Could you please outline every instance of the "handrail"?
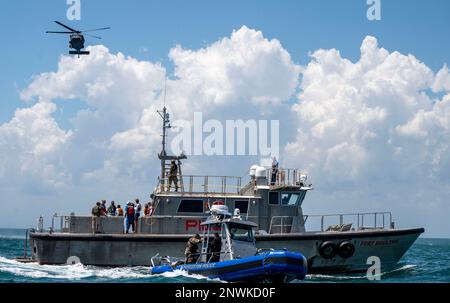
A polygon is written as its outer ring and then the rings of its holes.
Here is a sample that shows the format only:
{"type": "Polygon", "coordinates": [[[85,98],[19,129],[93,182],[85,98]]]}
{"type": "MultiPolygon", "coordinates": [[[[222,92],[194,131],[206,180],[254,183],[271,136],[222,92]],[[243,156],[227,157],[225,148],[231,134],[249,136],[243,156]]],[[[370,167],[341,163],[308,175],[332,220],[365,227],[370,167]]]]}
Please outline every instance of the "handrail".
{"type": "Polygon", "coordinates": [[[272,232],[272,228],[275,227],[281,227],[280,229],[280,233],[284,235],[284,231],[285,227],[288,228],[292,228],[293,224],[286,224],[285,226],[284,221],[286,219],[292,219],[293,221],[294,216],[273,216],[271,219],[269,230],[269,234],[273,233],[272,232]],[[273,224],[274,219],[280,219],[281,224],[273,224]]]}
{"type": "Polygon", "coordinates": [[[23,259],[27,259],[28,257],[28,244],[30,237],[30,233],[34,232],[35,230],[36,229],[30,228],[26,230],[26,232],[24,241],[23,254],[23,259]]]}
{"type": "MultiPolygon", "coordinates": [[[[154,267],[159,265],[155,265],[154,259],[160,258],[160,260],[165,260],[172,265],[174,261],[175,262],[182,261],[186,260],[186,258],[175,257],[165,256],[160,256],[158,252],[155,256],[151,257],[151,263],[153,267],[154,267]]],[[[197,264],[202,261],[200,261],[201,257],[206,255],[206,256],[210,254],[215,254],[211,252],[201,252],[197,253],[192,253],[188,255],[191,256],[198,256],[198,257],[195,263],[191,263],[193,264],[197,264]]],[[[225,254],[223,255],[232,254],[232,252],[228,251],[222,251],[221,250],[220,255],[225,254]]],[[[208,261],[204,262],[205,263],[210,263],[209,259],[208,261]]],[[[186,263],[182,264],[180,265],[186,265],[186,263]]]]}
{"type": "MultiPolygon", "coordinates": [[[[179,178],[178,187],[181,193],[221,193],[225,194],[234,193],[238,194],[242,187],[242,178],[237,176],[213,176],[191,175],[176,176],[179,178]],[[197,182],[198,179],[201,182],[197,182]]],[[[170,191],[175,187],[172,185],[170,186],[169,178],[163,178],[158,181],[157,189],[161,192],[169,192],[169,185],[170,187],[170,191]]]]}
{"type": "Polygon", "coordinates": [[[337,217],[341,225],[344,224],[344,217],[356,217],[357,225],[357,230],[370,229],[368,228],[378,229],[382,229],[386,228],[393,229],[394,227],[392,216],[392,212],[365,212],[363,213],[351,213],[337,214],[315,215],[304,215],[304,223],[306,224],[307,220],[311,217],[316,218],[320,218],[321,226],[321,231],[325,231],[325,218],[337,217]],[[373,217],[373,227],[364,226],[364,219],[369,216],[373,217]],[[378,225],[378,219],[381,215],[382,224],[378,225]],[[388,217],[389,223],[388,227],[386,224],[386,216],[388,217]]]}
{"type": "Polygon", "coordinates": [[[268,182],[268,184],[273,185],[289,186],[291,185],[296,186],[300,184],[298,183],[305,182],[306,182],[306,178],[305,180],[301,180],[301,176],[307,176],[307,174],[301,170],[296,168],[285,168],[281,167],[277,168],[277,172],[275,180],[275,182],[272,182],[272,167],[265,166],[266,170],[266,175],[268,182]]]}
{"type": "Polygon", "coordinates": [[[69,228],[69,220],[70,216],[62,215],[58,215],[56,212],[52,217],[52,222],[51,229],[52,233],[55,229],[55,220],[56,218],[60,218],[60,227],[59,231],[63,232],[64,230],[69,228]]]}
{"type": "MultiPolygon", "coordinates": [[[[207,175],[183,175],[177,174],[178,182],[178,187],[181,193],[221,193],[226,194],[231,193],[235,193],[239,194],[241,190],[247,186],[252,181],[249,181],[243,188],[242,181],[246,176],[229,176],[207,175]],[[200,182],[196,182],[196,180],[200,180],[200,182]]],[[[270,167],[266,167],[266,177],[267,185],[276,186],[298,186],[307,181],[306,178],[302,180],[302,177],[307,175],[299,169],[283,168],[279,168],[274,182],[272,182],[272,170],[270,167]]],[[[160,192],[168,192],[172,190],[173,186],[171,186],[169,191],[170,177],[166,177],[164,178],[158,178],[158,183],[156,189],[160,192]]]]}

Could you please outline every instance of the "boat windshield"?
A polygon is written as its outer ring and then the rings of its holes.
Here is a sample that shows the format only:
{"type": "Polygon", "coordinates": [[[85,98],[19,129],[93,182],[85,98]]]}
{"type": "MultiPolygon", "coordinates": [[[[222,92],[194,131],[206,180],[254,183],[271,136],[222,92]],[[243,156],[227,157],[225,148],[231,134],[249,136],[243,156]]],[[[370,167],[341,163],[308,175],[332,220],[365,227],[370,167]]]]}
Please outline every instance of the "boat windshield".
{"type": "Polygon", "coordinates": [[[296,206],[299,199],[300,194],[298,193],[282,193],[281,198],[282,205],[287,206],[296,206]]]}
{"type": "Polygon", "coordinates": [[[230,227],[229,225],[231,239],[239,241],[252,242],[254,241],[253,232],[251,227],[244,226],[235,224],[230,224],[230,227]]]}

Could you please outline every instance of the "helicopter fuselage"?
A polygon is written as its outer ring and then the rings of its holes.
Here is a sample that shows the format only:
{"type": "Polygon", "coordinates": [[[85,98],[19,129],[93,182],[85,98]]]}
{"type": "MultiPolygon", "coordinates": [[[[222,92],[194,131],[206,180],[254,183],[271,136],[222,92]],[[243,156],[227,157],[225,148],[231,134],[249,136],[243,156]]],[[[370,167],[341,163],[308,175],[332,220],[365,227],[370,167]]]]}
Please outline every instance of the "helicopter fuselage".
{"type": "Polygon", "coordinates": [[[75,34],[71,34],[70,37],[69,48],[79,51],[84,48],[85,39],[83,35],[76,33],[75,34]]]}

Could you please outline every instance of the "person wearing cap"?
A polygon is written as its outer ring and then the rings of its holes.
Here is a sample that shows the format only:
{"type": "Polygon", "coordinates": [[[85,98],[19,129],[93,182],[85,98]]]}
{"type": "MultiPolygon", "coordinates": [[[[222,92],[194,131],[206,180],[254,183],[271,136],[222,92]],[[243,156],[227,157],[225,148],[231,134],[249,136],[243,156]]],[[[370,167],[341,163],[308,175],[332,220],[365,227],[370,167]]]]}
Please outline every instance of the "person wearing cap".
{"type": "Polygon", "coordinates": [[[177,176],[178,172],[178,167],[174,160],[172,160],[171,163],[171,165],[169,173],[169,178],[168,191],[172,190],[171,189],[172,182],[174,183],[175,187],[175,191],[178,192],[178,180],[177,176]]]}
{"type": "Polygon", "coordinates": [[[202,240],[199,234],[195,234],[194,236],[189,239],[186,245],[185,253],[186,259],[186,264],[189,264],[196,263],[200,256],[199,249],[199,243],[203,241],[202,240]]]}

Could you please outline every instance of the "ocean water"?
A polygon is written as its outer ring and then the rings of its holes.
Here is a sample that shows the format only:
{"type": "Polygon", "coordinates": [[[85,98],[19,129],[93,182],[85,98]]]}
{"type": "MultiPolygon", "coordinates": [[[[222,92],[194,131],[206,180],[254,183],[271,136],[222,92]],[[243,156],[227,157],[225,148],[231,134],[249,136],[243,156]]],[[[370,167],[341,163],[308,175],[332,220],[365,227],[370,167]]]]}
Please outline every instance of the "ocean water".
{"type": "MultiPolygon", "coordinates": [[[[21,264],[13,259],[23,254],[23,244],[25,236],[25,230],[9,229],[0,229],[0,283],[45,283],[49,282],[64,283],[159,283],[163,282],[180,283],[216,283],[222,281],[206,279],[200,276],[189,276],[182,271],[158,276],[149,275],[149,267],[117,268],[104,268],[92,266],[85,266],[80,264],[63,266],[28,264],[21,264]]],[[[380,282],[389,283],[431,283],[450,282],[450,239],[418,239],[399,263],[397,267],[382,273],[380,282]]],[[[369,282],[363,274],[353,274],[319,275],[308,275],[305,281],[293,281],[303,283],[360,283],[369,282]]]]}

